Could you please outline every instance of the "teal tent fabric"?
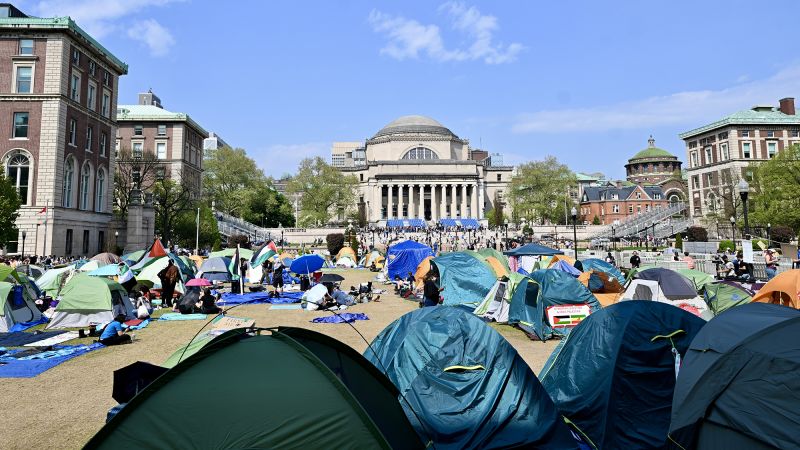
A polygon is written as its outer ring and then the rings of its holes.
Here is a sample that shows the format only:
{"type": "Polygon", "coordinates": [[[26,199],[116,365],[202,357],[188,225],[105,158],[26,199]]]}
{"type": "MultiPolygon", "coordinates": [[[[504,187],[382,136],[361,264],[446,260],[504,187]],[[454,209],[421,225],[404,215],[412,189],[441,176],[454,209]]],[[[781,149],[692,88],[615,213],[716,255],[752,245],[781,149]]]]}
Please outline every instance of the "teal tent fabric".
{"type": "Polygon", "coordinates": [[[439,286],[444,288],[442,295],[444,299],[444,305],[476,304],[482,301],[497,281],[497,276],[491,267],[474,254],[470,252],[454,252],[444,254],[432,260],[439,274],[439,286]]]}
{"type": "Polygon", "coordinates": [[[581,260],[584,272],[592,270],[604,272],[615,277],[623,286],[626,281],[625,277],[619,269],[603,260],[596,258],[591,258],[587,259],[581,260]]]}
{"type": "Polygon", "coordinates": [[[574,449],[577,445],[535,375],[516,351],[500,334],[474,315],[457,307],[440,306],[419,309],[406,314],[383,330],[365,351],[365,357],[386,373],[404,399],[401,403],[410,421],[423,441],[432,443],[429,447],[441,450],[505,448],[574,449]]]}
{"type": "Polygon", "coordinates": [[[565,335],[570,330],[563,328],[552,328],[547,319],[546,312],[548,307],[560,305],[588,304],[592,313],[602,308],[600,304],[591,292],[573,276],[563,271],[551,269],[544,269],[535,271],[519,284],[512,298],[509,314],[509,323],[517,325],[524,330],[535,335],[544,342],[556,335],[565,335]]]}

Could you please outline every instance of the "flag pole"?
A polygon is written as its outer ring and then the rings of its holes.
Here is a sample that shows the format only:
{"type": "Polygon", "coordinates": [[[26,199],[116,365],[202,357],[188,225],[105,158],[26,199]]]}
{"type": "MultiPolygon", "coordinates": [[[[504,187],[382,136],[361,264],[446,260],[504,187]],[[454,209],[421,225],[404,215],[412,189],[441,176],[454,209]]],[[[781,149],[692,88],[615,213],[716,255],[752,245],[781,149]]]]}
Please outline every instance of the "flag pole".
{"type": "Polygon", "coordinates": [[[49,204],[49,200],[50,199],[46,200],[45,211],[44,226],[44,230],[43,255],[41,256],[45,256],[46,252],[47,237],[48,222],[49,204]]]}
{"type": "MultiPolygon", "coordinates": [[[[240,294],[243,294],[243,278],[244,274],[242,273],[241,272],[241,268],[240,261],[236,261],[235,264],[239,265],[239,278],[240,290],[240,294]]],[[[237,243],[237,251],[236,253],[237,259],[241,259],[240,252],[240,244],[237,243]]]]}
{"type": "Polygon", "coordinates": [[[196,221],[196,240],[195,255],[199,255],[199,235],[200,215],[200,209],[198,206],[197,210],[196,221]]]}

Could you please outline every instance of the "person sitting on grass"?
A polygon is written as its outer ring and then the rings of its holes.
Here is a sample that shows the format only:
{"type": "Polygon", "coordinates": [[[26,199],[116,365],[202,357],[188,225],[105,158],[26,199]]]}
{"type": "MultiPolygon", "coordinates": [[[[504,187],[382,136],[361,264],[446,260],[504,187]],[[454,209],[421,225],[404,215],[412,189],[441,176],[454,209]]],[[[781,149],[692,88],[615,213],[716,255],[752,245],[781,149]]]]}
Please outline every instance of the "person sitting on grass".
{"type": "Polygon", "coordinates": [[[203,314],[219,314],[222,310],[216,305],[216,301],[219,297],[213,296],[210,289],[206,288],[203,292],[199,300],[195,305],[196,310],[203,314]]]}
{"type": "Polygon", "coordinates": [[[112,322],[107,325],[101,334],[99,342],[106,346],[118,345],[132,342],[132,338],[131,335],[126,334],[126,330],[122,326],[126,319],[125,314],[118,314],[112,322]]]}

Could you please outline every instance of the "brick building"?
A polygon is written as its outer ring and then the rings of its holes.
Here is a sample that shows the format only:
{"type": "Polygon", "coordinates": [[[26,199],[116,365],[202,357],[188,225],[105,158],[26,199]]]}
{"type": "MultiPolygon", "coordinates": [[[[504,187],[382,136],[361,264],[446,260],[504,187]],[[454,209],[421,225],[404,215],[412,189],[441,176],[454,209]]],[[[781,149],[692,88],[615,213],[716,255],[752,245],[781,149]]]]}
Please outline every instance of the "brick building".
{"type": "Polygon", "coordinates": [[[732,114],[714,122],[678,135],[685,141],[688,160],[689,200],[691,214],[695,217],[720,215],[726,217],[732,214],[738,202],[736,186],[742,178],[751,180],[754,165],[771,158],[786,147],[800,142],[800,117],[795,114],[794,98],[780,99],[779,106],[758,106],[732,114]]]}
{"type": "Polygon", "coordinates": [[[655,146],[655,141],[651,135],[648,141],[648,147],[640,151],[630,158],[625,166],[627,181],[638,184],[660,186],[664,197],[670,202],[685,202],[688,195],[687,183],[683,176],[682,163],[676,156],[664,149],[655,146]]]}
{"type": "Polygon", "coordinates": [[[17,223],[20,242],[10,245],[7,251],[19,251],[26,244],[26,254],[91,255],[104,250],[110,242],[114,156],[111,139],[116,135],[116,108],[119,77],[127,73],[128,67],[68,17],[40,18],[29,17],[10,4],[4,3],[0,5],[0,164],[21,195],[22,205],[17,223]]]}
{"type": "Polygon", "coordinates": [[[580,215],[586,223],[591,223],[596,216],[603,225],[613,224],[617,221],[623,221],[632,216],[649,212],[664,208],[668,205],[668,201],[664,196],[660,186],[636,184],[628,182],[616,181],[618,182],[609,182],[601,186],[590,186],[584,187],[580,203],[580,215]]]}

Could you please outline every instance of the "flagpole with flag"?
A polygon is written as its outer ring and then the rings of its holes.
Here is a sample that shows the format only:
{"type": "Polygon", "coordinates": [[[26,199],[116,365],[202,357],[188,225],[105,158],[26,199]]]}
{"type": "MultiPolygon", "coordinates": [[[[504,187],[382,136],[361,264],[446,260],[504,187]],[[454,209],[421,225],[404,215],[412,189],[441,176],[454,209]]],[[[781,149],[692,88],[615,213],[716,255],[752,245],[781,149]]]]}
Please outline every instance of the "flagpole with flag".
{"type": "Polygon", "coordinates": [[[236,258],[235,264],[239,269],[239,274],[240,294],[244,294],[243,287],[243,279],[244,275],[241,271],[240,260],[239,262],[240,256],[240,244],[237,243],[236,258]]]}
{"type": "Polygon", "coordinates": [[[197,210],[196,221],[196,240],[195,255],[199,255],[199,236],[200,216],[200,209],[198,206],[197,210]]]}

